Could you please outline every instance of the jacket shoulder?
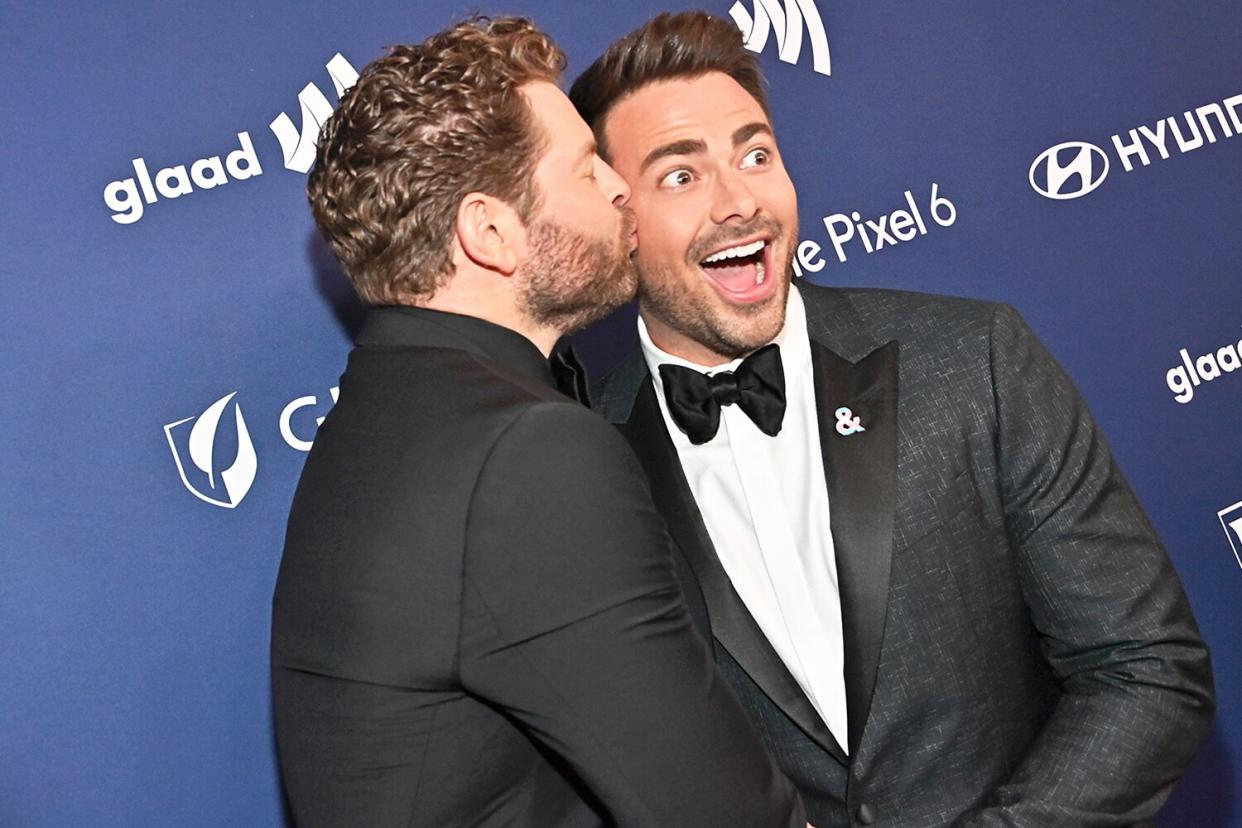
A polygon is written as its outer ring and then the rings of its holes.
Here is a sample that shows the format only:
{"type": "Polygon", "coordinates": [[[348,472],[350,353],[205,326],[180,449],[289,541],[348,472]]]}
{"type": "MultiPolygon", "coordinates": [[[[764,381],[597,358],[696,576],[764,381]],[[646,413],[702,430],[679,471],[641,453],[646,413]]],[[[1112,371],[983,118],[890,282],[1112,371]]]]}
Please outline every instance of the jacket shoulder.
{"type": "Polygon", "coordinates": [[[883,288],[845,287],[822,287],[799,281],[799,288],[808,312],[808,325],[831,324],[835,318],[855,313],[863,323],[877,332],[937,330],[948,323],[989,326],[997,311],[1006,306],[997,302],[979,299],[883,288]]]}

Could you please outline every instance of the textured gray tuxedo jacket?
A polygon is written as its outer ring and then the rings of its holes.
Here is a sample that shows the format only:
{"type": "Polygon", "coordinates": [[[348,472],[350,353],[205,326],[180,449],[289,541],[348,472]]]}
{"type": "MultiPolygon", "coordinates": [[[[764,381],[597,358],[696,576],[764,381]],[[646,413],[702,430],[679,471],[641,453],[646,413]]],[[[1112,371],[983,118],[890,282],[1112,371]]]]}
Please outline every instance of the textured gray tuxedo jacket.
{"type": "Polygon", "coordinates": [[[694,630],[673,571],[667,536],[637,463],[613,428],[554,389],[548,364],[533,344],[511,330],[469,317],[416,308],[372,309],[341,383],[340,399],[319,430],[294,498],[273,604],[272,653],[273,702],[282,774],[294,818],[299,828],[587,828],[591,826],[801,827],[806,823],[795,791],[764,751],[745,715],[713,667],[710,650],[694,630]]]}
{"type": "Polygon", "coordinates": [[[714,639],[718,667],[735,689],[769,749],[800,790],[816,827],[864,824],[921,828],[936,826],[1113,826],[1141,824],[1154,816],[1207,732],[1214,706],[1209,656],[1171,564],[1075,388],[1017,314],[1006,305],[882,290],[820,288],[798,282],[806,307],[820,425],[820,446],[826,470],[844,625],[845,675],[850,741],[847,758],[750,616],[719,563],[663,421],[645,363],[637,349],[595,389],[598,405],[637,451],[680,554],[675,560],[696,624],[714,639]],[[833,412],[842,405],[862,418],[865,433],[837,435],[833,412]]]}

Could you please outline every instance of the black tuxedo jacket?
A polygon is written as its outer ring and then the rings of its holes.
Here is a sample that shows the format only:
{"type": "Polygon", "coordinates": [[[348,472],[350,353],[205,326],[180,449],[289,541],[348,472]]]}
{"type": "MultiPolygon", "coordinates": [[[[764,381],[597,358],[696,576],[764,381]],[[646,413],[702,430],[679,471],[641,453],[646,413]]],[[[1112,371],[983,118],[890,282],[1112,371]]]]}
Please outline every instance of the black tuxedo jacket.
{"type": "Polygon", "coordinates": [[[709,646],[694,630],[672,568],[668,539],[633,455],[606,421],[554,391],[546,361],[529,341],[512,331],[472,318],[409,307],[372,311],[340,385],[340,399],[317,433],[294,499],[274,598],[272,644],[274,709],[282,772],[295,821],[309,826],[532,826],[803,826],[796,792],[763,750],[739,705],[713,668],[709,646]]]}
{"type": "Polygon", "coordinates": [[[859,824],[928,828],[950,824],[989,826],[1131,825],[1152,818],[1208,730],[1214,703],[1209,659],[1177,577],[1076,390],[1016,313],[1007,306],[891,291],[827,289],[798,283],[807,311],[820,429],[820,451],[825,465],[843,618],[849,740],[847,758],[750,616],[717,558],[664,423],[641,352],[636,350],[595,390],[601,408],[635,447],[676,542],[678,571],[697,624],[714,637],[719,668],[734,687],[770,751],[802,792],[809,818],[819,827],[859,824]],[[860,417],[867,430],[847,437],[836,433],[834,411],[843,405],[860,417]]]}

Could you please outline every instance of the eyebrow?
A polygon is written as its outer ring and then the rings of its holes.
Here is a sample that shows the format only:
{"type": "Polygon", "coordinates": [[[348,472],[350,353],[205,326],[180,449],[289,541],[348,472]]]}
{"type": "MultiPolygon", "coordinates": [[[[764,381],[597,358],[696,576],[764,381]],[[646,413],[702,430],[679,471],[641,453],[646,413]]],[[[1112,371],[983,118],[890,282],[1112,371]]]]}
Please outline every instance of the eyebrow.
{"type": "Polygon", "coordinates": [[[700,154],[706,152],[707,148],[705,141],[698,139],[684,139],[660,146],[651,151],[644,159],[640,167],[640,174],[644,172],[652,165],[663,158],[671,156],[700,154]]]}
{"type": "Polygon", "coordinates": [[[771,128],[767,123],[757,121],[749,123],[740,127],[733,133],[732,142],[735,147],[749,140],[757,134],[764,133],[770,137],[774,137],[771,128]]]}
{"type": "MultiPolygon", "coordinates": [[[[690,155],[707,152],[707,145],[702,139],[684,139],[660,146],[650,152],[644,159],[640,167],[640,175],[659,160],[671,156],[690,155]]],[[[769,125],[763,122],[756,121],[744,125],[735,130],[732,136],[732,142],[735,147],[749,140],[757,134],[765,133],[771,137],[772,131],[769,125]]]]}

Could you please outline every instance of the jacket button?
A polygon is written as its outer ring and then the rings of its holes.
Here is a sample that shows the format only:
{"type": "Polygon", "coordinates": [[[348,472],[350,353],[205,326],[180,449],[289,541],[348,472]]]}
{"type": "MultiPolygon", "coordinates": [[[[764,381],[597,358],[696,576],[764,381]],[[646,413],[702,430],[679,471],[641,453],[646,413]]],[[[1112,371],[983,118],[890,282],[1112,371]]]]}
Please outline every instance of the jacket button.
{"type": "Polygon", "coordinates": [[[865,802],[858,807],[856,815],[858,822],[864,825],[870,825],[874,823],[878,816],[878,810],[875,804],[870,802],[865,802]]]}

